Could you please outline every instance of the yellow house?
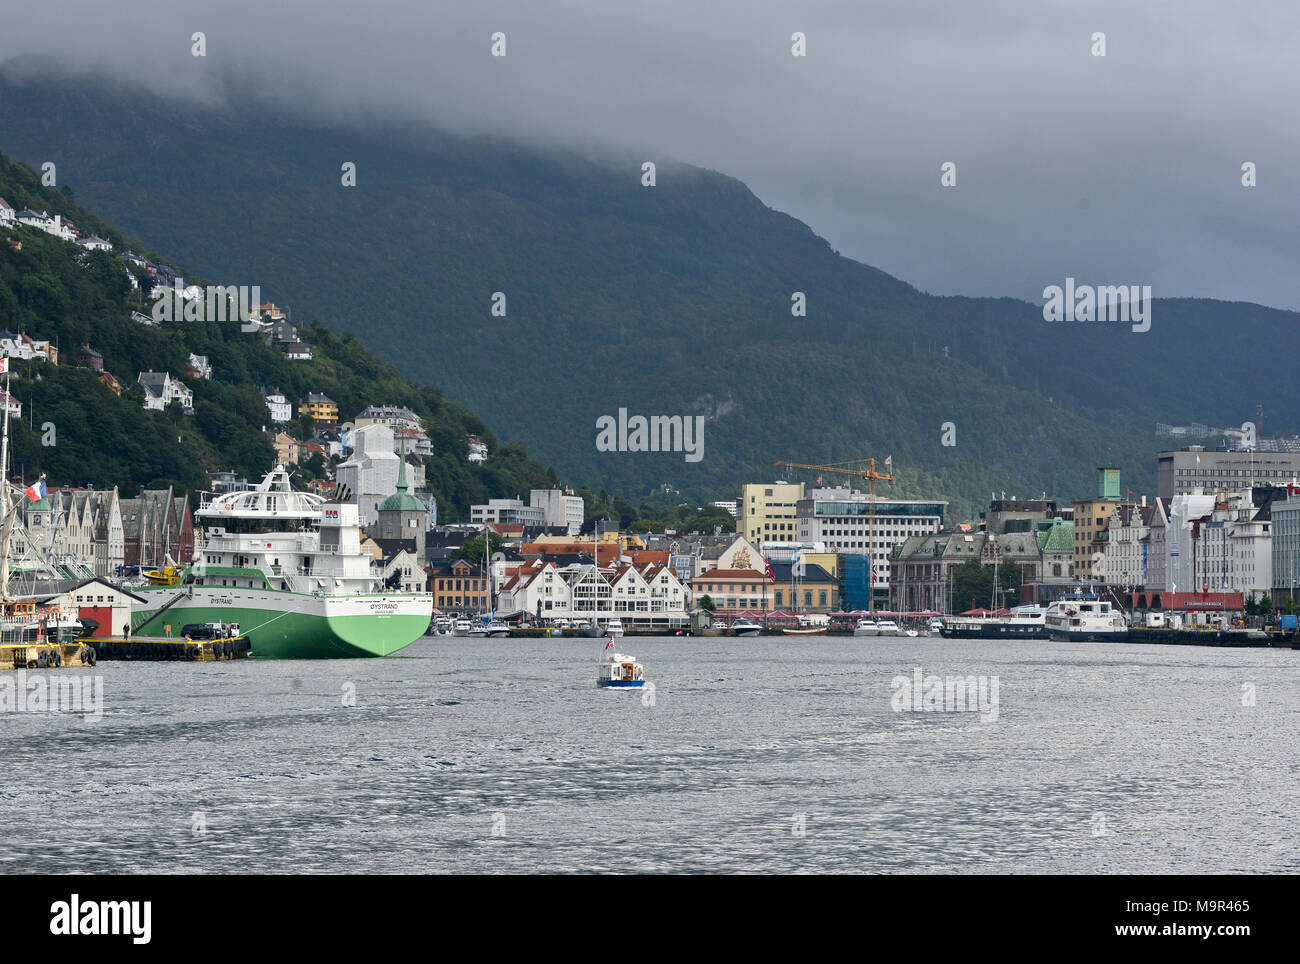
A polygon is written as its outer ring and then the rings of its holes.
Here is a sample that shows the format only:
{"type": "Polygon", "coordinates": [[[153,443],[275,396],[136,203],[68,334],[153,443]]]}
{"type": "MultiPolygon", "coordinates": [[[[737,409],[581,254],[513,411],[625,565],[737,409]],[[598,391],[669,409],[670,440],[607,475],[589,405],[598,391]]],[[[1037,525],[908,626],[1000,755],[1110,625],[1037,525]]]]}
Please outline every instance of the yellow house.
{"type": "Polygon", "coordinates": [[[300,403],[299,412],[310,415],[315,422],[322,423],[337,424],[339,416],[338,404],[323,394],[310,393],[304,401],[300,403]]]}

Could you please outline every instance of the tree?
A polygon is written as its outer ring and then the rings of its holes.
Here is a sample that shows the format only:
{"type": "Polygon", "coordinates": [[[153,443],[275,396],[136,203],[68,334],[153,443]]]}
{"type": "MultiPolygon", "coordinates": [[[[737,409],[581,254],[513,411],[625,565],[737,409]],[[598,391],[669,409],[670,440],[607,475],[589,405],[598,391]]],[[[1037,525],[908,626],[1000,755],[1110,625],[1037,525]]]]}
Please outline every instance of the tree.
{"type": "Polygon", "coordinates": [[[700,609],[711,613],[716,610],[716,605],[711,596],[706,594],[701,597],[698,604],[700,609]]]}
{"type": "Polygon", "coordinates": [[[959,612],[968,607],[986,607],[992,593],[993,581],[993,573],[991,568],[987,569],[976,558],[970,558],[954,571],[952,578],[952,597],[954,610],[959,612]]]}
{"type": "MultiPolygon", "coordinates": [[[[451,557],[463,559],[474,565],[482,565],[484,557],[484,544],[482,536],[477,536],[465,542],[451,557]]],[[[494,532],[490,532],[490,555],[500,551],[502,546],[502,539],[494,532]]]]}
{"type": "MultiPolygon", "coordinates": [[[[1282,610],[1285,615],[1296,615],[1299,607],[1297,605],[1294,599],[1288,596],[1288,598],[1282,603],[1282,610]]],[[[1267,612],[1267,610],[1262,611],[1267,612]]]]}
{"type": "Polygon", "coordinates": [[[1253,616],[1259,614],[1258,600],[1255,593],[1252,591],[1247,596],[1244,602],[1244,610],[1247,615],[1253,616]]]}
{"type": "Polygon", "coordinates": [[[1273,607],[1271,599],[1267,594],[1263,594],[1258,602],[1259,611],[1265,613],[1271,613],[1273,607]]]}
{"type": "Polygon", "coordinates": [[[313,452],[311,455],[299,462],[299,468],[307,478],[319,479],[325,477],[325,460],[320,452],[313,452]]]}

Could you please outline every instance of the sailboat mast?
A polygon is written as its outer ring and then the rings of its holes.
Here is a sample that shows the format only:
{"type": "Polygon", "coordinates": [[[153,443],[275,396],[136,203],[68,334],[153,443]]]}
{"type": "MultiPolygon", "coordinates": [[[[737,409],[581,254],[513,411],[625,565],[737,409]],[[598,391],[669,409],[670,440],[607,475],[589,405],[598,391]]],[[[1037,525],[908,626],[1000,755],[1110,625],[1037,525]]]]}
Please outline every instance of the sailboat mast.
{"type": "Polygon", "coordinates": [[[8,472],[9,424],[9,400],[10,378],[6,364],[5,377],[3,428],[3,439],[0,443],[0,489],[4,490],[0,498],[0,601],[7,602],[9,598],[9,558],[10,538],[12,530],[12,503],[10,498],[8,472]]]}

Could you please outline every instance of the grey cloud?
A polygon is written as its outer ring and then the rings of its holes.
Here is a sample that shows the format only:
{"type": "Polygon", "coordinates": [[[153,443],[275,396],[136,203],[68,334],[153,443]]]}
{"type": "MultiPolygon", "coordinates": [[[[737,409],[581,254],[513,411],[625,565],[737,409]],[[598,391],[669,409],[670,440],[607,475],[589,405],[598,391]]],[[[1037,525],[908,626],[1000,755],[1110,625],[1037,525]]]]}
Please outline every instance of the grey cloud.
{"type": "Polygon", "coordinates": [[[10,11],[0,41],[0,58],[52,54],[66,69],[111,75],[183,97],[219,98],[233,83],[279,103],[337,121],[376,119],[429,122],[455,131],[498,134],[547,145],[616,147],[711,167],[743,179],[765,202],[801,218],[839,250],[935,293],[1004,294],[1037,299],[1043,287],[1066,277],[1152,285],[1157,295],[1201,295],[1300,309],[1300,278],[1293,269],[1300,195],[1293,53],[1300,30],[1300,9],[1281,1],[1239,9],[1218,3],[1010,2],[795,3],[677,0],[628,5],[584,0],[457,5],[410,2],[103,2],[73,1],[10,11]],[[939,164],[958,164],[957,188],[939,188],[939,164]],[[190,57],[190,33],[207,33],[208,58],[190,57]],[[1240,187],[1240,164],[1258,164],[1259,187],[1240,187]],[[508,57],[489,57],[490,34],[507,34],[508,57]],[[807,33],[808,57],[790,56],[790,34],[807,33]],[[1107,57],[1089,55],[1092,32],[1107,33],[1107,57]]]}

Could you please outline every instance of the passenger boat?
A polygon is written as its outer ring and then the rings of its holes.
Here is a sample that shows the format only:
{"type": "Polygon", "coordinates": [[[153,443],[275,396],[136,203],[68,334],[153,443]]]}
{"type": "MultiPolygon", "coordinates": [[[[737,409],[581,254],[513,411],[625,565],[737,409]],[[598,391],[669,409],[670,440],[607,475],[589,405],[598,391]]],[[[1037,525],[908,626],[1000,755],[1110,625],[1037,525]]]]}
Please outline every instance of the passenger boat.
{"type": "Polygon", "coordinates": [[[829,616],[825,614],[816,614],[808,615],[800,614],[798,618],[799,626],[795,628],[786,628],[781,631],[784,635],[801,636],[826,635],[829,628],[829,616]]]}
{"type": "Polygon", "coordinates": [[[873,637],[879,634],[877,623],[873,619],[863,618],[858,621],[853,631],[854,637],[873,637]]]}
{"type": "Polygon", "coordinates": [[[1084,641],[1090,640],[1105,641],[1125,641],[1128,636],[1128,622],[1124,613],[1096,593],[1079,591],[1062,595],[1047,608],[1044,619],[1048,636],[1053,640],[1084,641]]]}
{"type": "Polygon", "coordinates": [[[637,662],[634,657],[613,651],[612,642],[605,652],[598,666],[597,686],[602,687],[613,687],[620,688],[641,687],[645,684],[643,666],[637,662]]]}
{"type": "Polygon", "coordinates": [[[1047,610],[1036,606],[1022,606],[1013,609],[1006,613],[983,616],[949,616],[943,622],[939,633],[946,638],[1017,638],[1046,639],[1048,634],[1045,618],[1047,610]]]}

